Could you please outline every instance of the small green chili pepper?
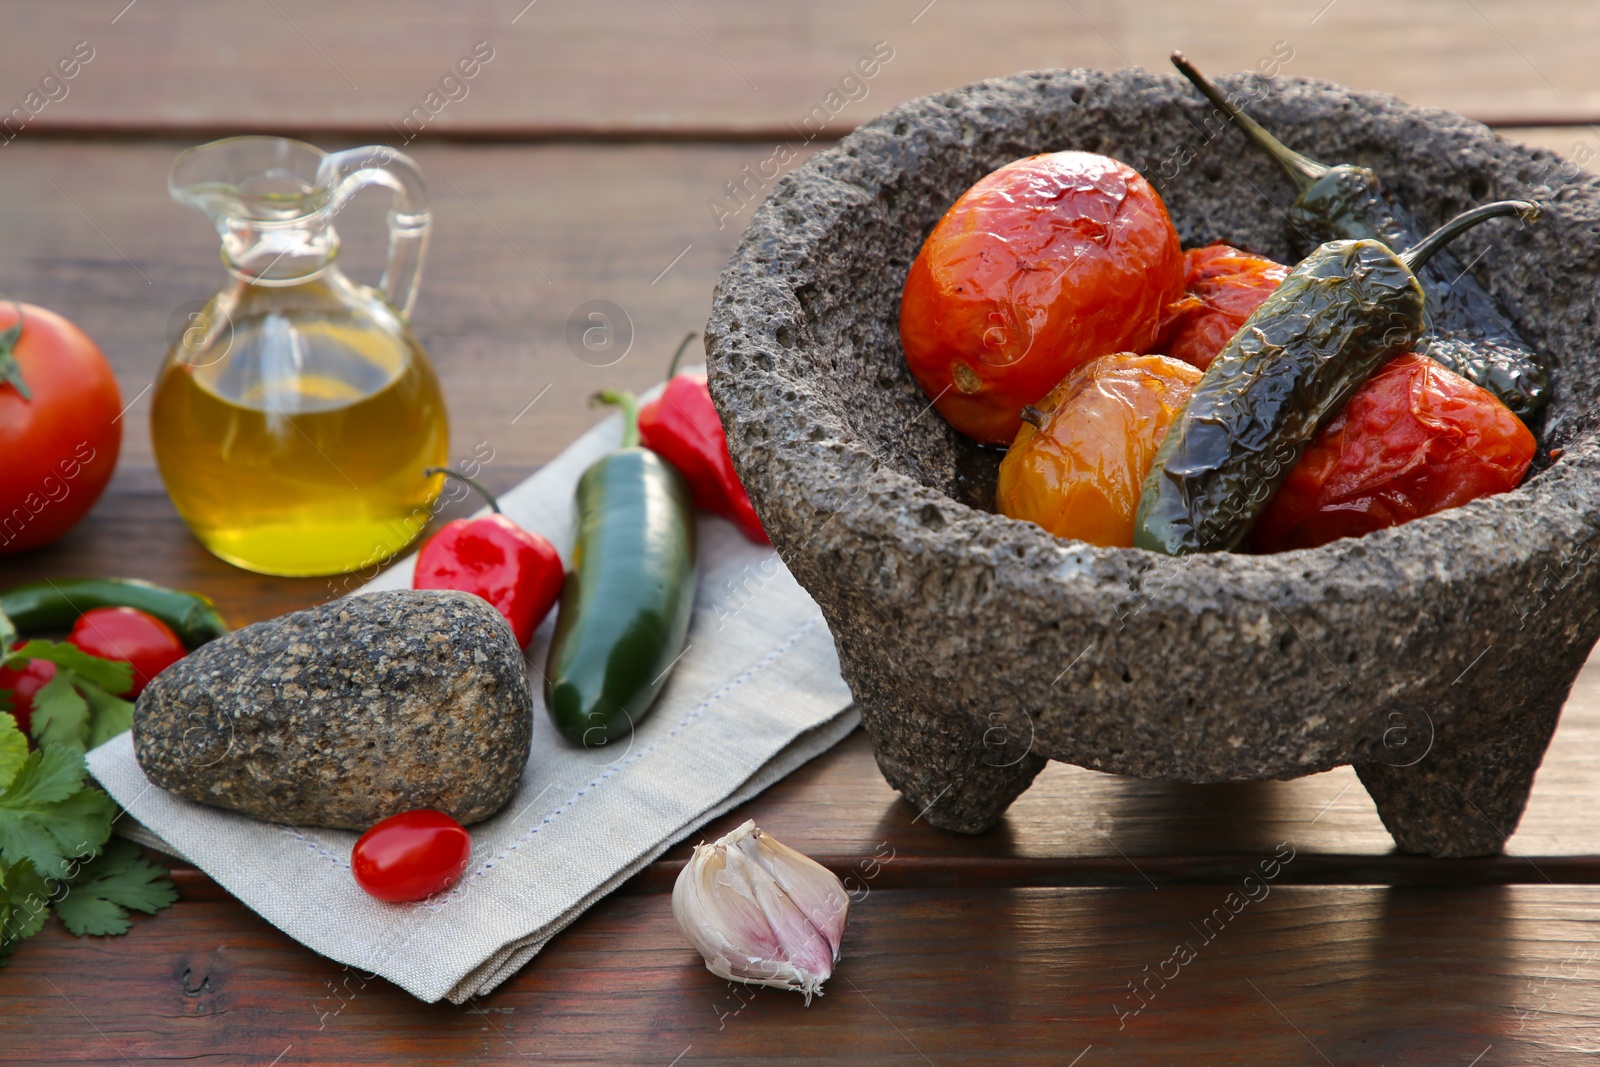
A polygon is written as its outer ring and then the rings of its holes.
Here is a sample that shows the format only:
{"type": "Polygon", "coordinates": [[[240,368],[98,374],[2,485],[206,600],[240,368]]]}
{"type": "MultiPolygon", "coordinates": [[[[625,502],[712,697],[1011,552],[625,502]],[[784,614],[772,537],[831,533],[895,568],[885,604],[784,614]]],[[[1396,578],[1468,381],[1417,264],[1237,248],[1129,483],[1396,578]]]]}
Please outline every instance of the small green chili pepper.
{"type": "Polygon", "coordinates": [[[1236,548],[1319,429],[1338,412],[1366,379],[1392,357],[1411,350],[1424,328],[1424,292],[1414,272],[1458,234],[1486,219],[1513,214],[1536,218],[1537,204],[1504,200],[1460,214],[1406,252],[1398,254],[1377,240],[1329,241],[1303,260],[1245,323],[1205,371],[1184,410],[1164,438],[1142,487],[1135,525],[1135,546],[1173,555],[1236,548]]]}
{"type": "Polygon", "coordinates": [[[0,611],[10,618],[20,633],[67,631],[82,613],[98,607],[131,607],[153,616],[170,626],[187,648],[191,650],[229,631],[210,598],[133,579],[82,578],[53,580],[22,585],[0,594],[0,611]]]}
{"type": "MultiPolygon", "coordinates": [[[[1529,420],[1548,398],[1548,377],[1536,353],[1525,342],[1487,292],[1447,253],[1417,271],[1426,296],[1426,332],[1412,350],[1426,355],[1493,393],[1523,420],[1529,420]]],[[[1324,165],[1288,148],[1244,112],[1180,53],[1173,53],[1172,63],[1234,124],[1278,163],[1300,191],[1288,210],[1290,237],[1300,255],[1328,240],[1377,239],[1397,251],[1413,246],[1422,238],[1422,228],[1410,211],[1386,195],[1375,171],[1350,164],[1324,165]]]]}
{"type": "Polygon", "coordinates": [[[639,446],[636,400],[630,393],[599,393],[599,400],[622,407],[624,422],[622,446],[587,468],[577,486],[577,539],[548,656],[544,690],[546,705],[557,727],[572,742],[593,748],[626,733],[645,716],[683,651],[695,596],[696,554],[694,515],[689,487],[679,472],[655,453],[639,446]]]}

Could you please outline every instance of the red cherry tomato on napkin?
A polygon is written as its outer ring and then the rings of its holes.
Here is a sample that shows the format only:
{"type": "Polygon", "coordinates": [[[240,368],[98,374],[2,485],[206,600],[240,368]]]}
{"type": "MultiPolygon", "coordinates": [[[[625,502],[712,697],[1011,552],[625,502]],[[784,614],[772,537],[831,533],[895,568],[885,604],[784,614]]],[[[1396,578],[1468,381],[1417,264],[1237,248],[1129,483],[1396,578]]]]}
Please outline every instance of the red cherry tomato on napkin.
{"type": "Polygon", "coordinates": [[[469,833],[449,815],[433,809],[420,809],[394,815],[376,824],[361,837],[353,848],[351,866],[357,883],[372,896],[388,902],[406,902],[424,899],[452,885],[464,873],[470,858],[471,842],[469,833]]]}
{"type": "Polygon", "coordinates": [[[10,690],[11,713],[19,729],[26,735],[31,736],[30,731],[34,697],[56,674],[56,665],[42,660],[28,660],[20,668],[8,667],[0,668],[0,690],[10,690]]]}
{"type": "Polygon", "coordinates": [[[131,607],[101,607],[85,612],[74,625],[68,641],[86,653],[105,659],[130,663],[134,672],[133,688],[125,694],[130,699],[138,696],[152,678],[186,654],[185,646],[172,629],[159,619],[131,607]]]}

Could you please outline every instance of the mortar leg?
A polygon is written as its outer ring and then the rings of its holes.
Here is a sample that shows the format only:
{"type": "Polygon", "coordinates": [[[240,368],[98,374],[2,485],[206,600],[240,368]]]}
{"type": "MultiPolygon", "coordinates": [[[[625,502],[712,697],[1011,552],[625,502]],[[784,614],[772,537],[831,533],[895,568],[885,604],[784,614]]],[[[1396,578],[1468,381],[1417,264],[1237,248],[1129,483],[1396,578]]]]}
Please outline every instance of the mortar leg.
{"type": "Polygon", "coordinates": [[[987,725],[961,713],[934,714],[918,707],[874,708],[862,706],[863,723],[873,743],[877,763],[886,780],[935,827],[965,833],[980,833],[991,827],[1048,761],[1032,751],[1031,727],[998,722],[987,725]]]}
{"type": "MultiPolygon", "coordinates": [[[[1498,711],[1478,706],[1460,707],[1432,732],[1432,744],[1419,760],[1406,753],[1393,761],[1407,766],[1378,762],[1355,764],[1355,770],[1374,801],[1381,818],[1401,851],[1441,858],[1499,854],[1520,819],[1535,776],[1556,725],[1568,687],[1561,689],[1498,711]]],[[[1404,729],[1411,730],[1429,718],[1407,713],[1404,729]]],[[[1390,748],[1391,753],[1404,753],[1404,746],[1390,748]]]]}

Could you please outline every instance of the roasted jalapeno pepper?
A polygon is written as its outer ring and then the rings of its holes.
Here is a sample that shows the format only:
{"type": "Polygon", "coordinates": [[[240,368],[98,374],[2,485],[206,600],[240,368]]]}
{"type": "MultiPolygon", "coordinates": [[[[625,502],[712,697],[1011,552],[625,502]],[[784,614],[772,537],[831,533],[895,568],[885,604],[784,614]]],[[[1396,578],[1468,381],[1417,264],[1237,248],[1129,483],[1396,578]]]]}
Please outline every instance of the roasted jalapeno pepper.
{"type": "MultiPolygon", "coordinates": [[[[1426,295],[1426,333],[1414,348],[1494,394],[1524,421],[1532,417],[1547,399],[1548,378],[1540,360],[1477,281],[1447,252],[1419,269],[1418,276],[1426,295]]],[[[1172,54],[1173,64],[1226,116],[1280,165],[1300,190],[1288,213],[1291,240],[1299,254],[1330,240],[1377,239],[1396,251],[1415,245],[1422,237],[1422,228],[1410,211],[1386,194],[1374,170],[1349,164],[1323,165],[1286,147],[1244,112],[1179,53],[1172,54]]]]}
{"type": "Polygon", "coordinates": [[[174,630],[185,646],[191,650],[226,633],[228,629],[210,598],[131,579],[86,578],[54,580],[20,585],[0,595],[0,612],[9,617],[20,633],[66,631],[88,610],[103,607],[130,607],[151,615],[174,630]]]}
{"type": "Polygon", "coordinates": [[[1530,218],[1539,210],[1529,201],[1507,201],[1482,206],[1457,216],[1404,254],[1375,240],[1329,241],[1303,260],[1257,310],[1205,371],[1181,417],[1170,427],[1143,486],[1136,522],[1135,545],[1172,555],[1236,548],[1312,439],[1378,367],[1413,346],[1424,330],[1424,293],[1413,271],[1458,234],[1488,218],[1517,214],[1530,218]]]}
{"type": "Polygon", "coordinates": [[[696,556],[694,516],[689,486],[668,462],[639,444],[637,405],[631,394],[604,392],[599,399],[623,408],[624,428],[621,447],[592,464],[581,477],[576,490],[577,537],[548,656],[544,687],[545,703],[557,727],[572,742],[593,748],[627,732],[645,716],[682,653],[695,596],[696,556]]]}

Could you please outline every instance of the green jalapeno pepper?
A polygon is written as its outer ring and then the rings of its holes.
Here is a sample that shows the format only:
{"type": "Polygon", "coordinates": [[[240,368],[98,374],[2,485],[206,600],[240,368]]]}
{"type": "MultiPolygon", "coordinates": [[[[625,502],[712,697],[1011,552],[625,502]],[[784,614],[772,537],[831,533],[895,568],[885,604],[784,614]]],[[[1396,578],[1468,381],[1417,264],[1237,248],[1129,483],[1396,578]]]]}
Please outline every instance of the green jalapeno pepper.
{"type": "Polygon", "coordinates": [[[187,648],[191,650],[229,631],[211,599],[199,594],[184,592],[133,579],[82,578],[53,580],[22,585],[0,594],[0,612],[9,617],[19,632],[28,633],[69,630],[81,614],[98,607],[131,607],[155,617],[171,627],[187,648]]]}
{"type": "Polygon", "coordinates": [[[1245,323],[1204,372],[1181,416],[1169,427],[1142,487],[1135,525],[1135,546],[1173,555],[1236,548],[1314,436],[1371,374],[1391,358],[1412,349],[1424,328],[1425,294],[1414,272],[1455,236],[1486,219],[1514,214],[1535,218],[1538,206],[1522,200],[1488,204],[1461,214],[1402,254],[1373,239],[1327,242],[1303,260],[1245,323]]]}
{"type": "MultiPolygon", "coordinates": [[[[1426,295],[1426,330],[1415,349],[1493,393],[1526,422],[1547,400],[1549,379],[1538,358],[1484,289],[1446,252],[1419,269],[1418,276],[1426,295]]],[[[1290,237],[1299,255],[1329,240],[1377,239],[1397,251],[1416,245],[1423,233],[1414,215],[1386,194],[1375,171],[1351,164],[1325,165],[1287,148],[1177,52],[1171,62],[1235,125],[1275,160],[1296,184],[1300,193],[1288,210],[1290,237]]]]}
{"type": "Polygon", "coordinates": [[[622,446],[587,468],[576,489],[577,539],[548,656],[544,690],[546,705],[557,727],[572,742],[593,748],[632,730],[647,713],[681,655],[693,607],[696,573],[695,523],[689,487],[678,471],[655,453],[639,446],[637,405],[631,394],[604,392],[598,399],[622,407],[624,422],[622,446]]]}

